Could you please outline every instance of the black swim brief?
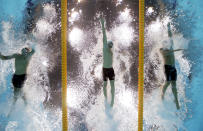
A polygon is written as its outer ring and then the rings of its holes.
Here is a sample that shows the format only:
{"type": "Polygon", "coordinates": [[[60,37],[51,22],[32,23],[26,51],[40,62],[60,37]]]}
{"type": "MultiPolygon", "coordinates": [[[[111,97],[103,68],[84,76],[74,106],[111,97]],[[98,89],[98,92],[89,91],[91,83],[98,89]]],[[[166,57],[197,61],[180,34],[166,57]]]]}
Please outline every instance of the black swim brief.
{"type": "Polygon", "coordinates": [[[109,80],[114,80],[115,78],[114,69],[112,68],[103,68],[103,80],[106,81],[108,80],[109,77],[109,80]]]}
{"type": "Polygon", "coordinates": [[[168,81],[176,81],[177,79],[177,72],[175,67],[170,65],[166,65],[164,66],[165,68],[165,73],[167,82],[168,81]]]}
{"type": "Polygon", "coordinates": [[[21,88],[23,85],[26,78],[26,74],[18,75],[14,74],[12,80],[13,86],[16,88],[21,88]]]}

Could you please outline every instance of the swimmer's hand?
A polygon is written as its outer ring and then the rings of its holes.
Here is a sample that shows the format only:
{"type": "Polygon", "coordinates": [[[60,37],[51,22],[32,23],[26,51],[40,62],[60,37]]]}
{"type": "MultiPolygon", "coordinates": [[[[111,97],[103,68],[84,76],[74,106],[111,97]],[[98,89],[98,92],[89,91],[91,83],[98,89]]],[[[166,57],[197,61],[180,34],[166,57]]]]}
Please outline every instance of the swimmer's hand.
{"type": "Polygon", "coordinates": [[[186,49],[177,49],[177,51],[186,51],[186,49]]]}
{"type": "Polygon", "coordinates": [[[187,49],[181,49],[179,50],[184,52],[183,53],[187,52],[187,49]]]}

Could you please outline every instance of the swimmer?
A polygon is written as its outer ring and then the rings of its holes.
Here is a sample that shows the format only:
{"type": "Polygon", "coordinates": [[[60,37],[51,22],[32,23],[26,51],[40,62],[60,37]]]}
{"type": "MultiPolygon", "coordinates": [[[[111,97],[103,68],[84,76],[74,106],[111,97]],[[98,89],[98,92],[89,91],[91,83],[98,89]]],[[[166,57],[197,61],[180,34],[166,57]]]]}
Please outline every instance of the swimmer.
{"type": "MultiPolygon", "coordinates": [[[[12,78],[12,83],[14,87],[14,95],[13,106],[14,106],[18,98],[18,97],[22,97],[22,98],[24,101],[25,105],[27,105],[27,101],[26,100],[25,95],[21,95],[24,93],[22,93],[22,89],[25,79],[26,81],[27,72],[27,68],[29,64],[29,62],[31,58],[31,57],[34,53],[35,52],[34,49],[27,48],[23,48],[21,51],[21,54],[14,54],[9,56],[5,56],[0,53],[0,59],[5,60],[15,59],[15,72],[12,78]]],[[[11,113],[10,111],[9,115],[11,113]]]]}
{"type": "Polygon", "coordinates": [[[177,109],[181,108],[179,106],[177,91],[176,84],[177,76],[177,72],[175,66],[175,59],[174,52],[184,50],[182,49],[173,50],[173,41],[171,37],[172,37],[172,33],[170,28],[170,24],[168,24],[168,36],[170,37],[170,41],[171,45],[170,49],[164,48],[160,48],[160,51],[163,57],[164,61],[164,65],[165,71],[166,81],[162,89],[162,99],[163,101],[164,97],[167,87],[171,84],[172,88],[172,91],[175,98],[175,101],[177,109]]]}
{"type": "Polygon", "coordinates": [[[115,88],[114,85],[115,76],[113,66],[112,67],[113,59],[113,54],[112,50],[111,50],[113,46],[113,42],[112,41],[108,41],[107,43],[107,38],[105,29],[104,24],[104,20],[105,19],[101,18],[101,22],[103,35],[103,79],[104,83],[103,88],[103,92],[105,97],[105,101],[107,101],[107,91],[106,86],[107,88],[107,83],[108,79],[110,80],[111,90],[111,97],[112,95],[111,103],[111,107],[113,107],[114,101],[115,88]]]}

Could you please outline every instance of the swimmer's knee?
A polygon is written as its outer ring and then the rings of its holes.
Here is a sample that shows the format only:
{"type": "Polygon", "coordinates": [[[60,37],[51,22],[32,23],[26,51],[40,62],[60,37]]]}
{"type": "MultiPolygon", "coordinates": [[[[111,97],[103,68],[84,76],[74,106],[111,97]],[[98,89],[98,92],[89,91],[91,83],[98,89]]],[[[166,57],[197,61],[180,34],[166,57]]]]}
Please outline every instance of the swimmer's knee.
{"type": "Polygon", "coordinates": [[[114,80],[110,80],[110,83],[114,83],[114,80]]]}
{"type": "Polygon", "coordinates": [[[107,85],[107,81],[104,81],[103,83],[104,89],[107,85]]]}
{"type": "Polygon", "coordinates": [[[110,80],[111,87],[112,85],[114,88],[114,80],[110,80]]]}
{"type": "Polygon", "coordinates": [[[171,81],[166,81],[165,83],[165,87],[166,86],[170,85],[171,81]]]}
{"type": "Polygon", "coordinates": [[[176,81],[172,81],[173,84],[176,84],[176,81]]]}

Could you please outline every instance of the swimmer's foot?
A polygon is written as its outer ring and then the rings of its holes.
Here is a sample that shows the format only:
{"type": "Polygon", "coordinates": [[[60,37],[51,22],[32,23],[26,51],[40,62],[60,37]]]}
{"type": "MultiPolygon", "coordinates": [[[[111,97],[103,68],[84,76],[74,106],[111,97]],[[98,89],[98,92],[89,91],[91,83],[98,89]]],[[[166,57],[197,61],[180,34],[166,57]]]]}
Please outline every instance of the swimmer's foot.
{"type": "Polygon", "coordinates": [[[178,101],[174,100],[174,101],[176,105],[177,110],[181,109],[180,108],[178,101]]]}
{"type": "Polygon", "coordinates": [[[181,109],[180,108],[179,103],[176,103],[177,110],[181,109]]]}

